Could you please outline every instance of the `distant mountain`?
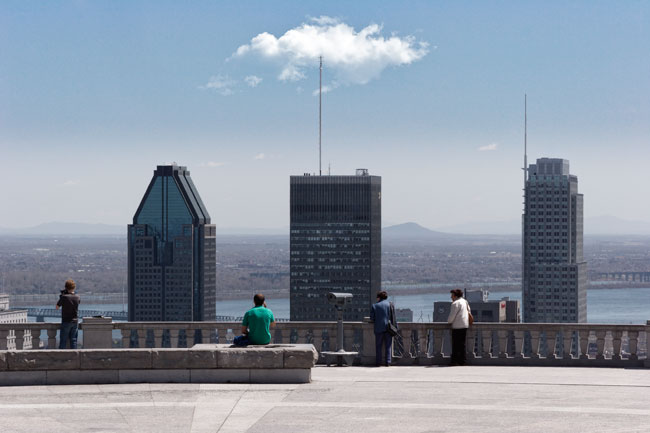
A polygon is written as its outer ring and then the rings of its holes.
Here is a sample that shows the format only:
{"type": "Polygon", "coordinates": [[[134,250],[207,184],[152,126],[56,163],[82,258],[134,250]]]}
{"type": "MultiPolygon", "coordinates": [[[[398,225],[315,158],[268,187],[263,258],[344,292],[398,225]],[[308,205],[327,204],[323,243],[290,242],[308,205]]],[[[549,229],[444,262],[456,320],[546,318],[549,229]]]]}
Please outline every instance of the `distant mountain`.
{"type": "Polygon", "coordinates": [[[449,233],[445,233],[431,230],[413,222],[409,222],[405,223],[386,227],[382,230],[382,239],[405,239],[422,240],[445,239],[452,237],[457,236],[449,233]]]}
{"type": "Polygon", "coordinates": [[[121,235],[126,236],[126,224],[121,226],[102,224],[75,223],[55,222],[50,222],[31,227],[19,228],[0,228],[0,234],[9,235],[56,235],[79,236],[102,235],[121,235]]]}
{"type": "Polygon", "coordinates": [[[510,219],[512,220],[498,221],[487,221],[463,223],[450,226],[445,226],[438,229],[442,231],[452,233],[459,233],[475,235],[504,235],[521,234],[521,219],[510,219]]]}
{"type": "Polygon", "coordinates": [[[595,217],[585,218],[584,225],[584,231],[585,235],[650,235],[650,222],[637,220],[627,220],[609,215],[605,215],[595,217]]]}

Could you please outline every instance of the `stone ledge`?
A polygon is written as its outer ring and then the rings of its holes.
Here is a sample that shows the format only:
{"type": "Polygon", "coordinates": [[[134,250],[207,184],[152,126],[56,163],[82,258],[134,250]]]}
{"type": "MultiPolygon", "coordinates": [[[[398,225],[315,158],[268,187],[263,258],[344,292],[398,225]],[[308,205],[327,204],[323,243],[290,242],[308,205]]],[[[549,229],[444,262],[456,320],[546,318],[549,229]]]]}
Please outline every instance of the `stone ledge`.
{"type": "Polygon", "coordinates": [[[152,369],[172,369],[217,368],[217,352],[214,350],[206,350],[202,348],[195,349],[194,347],[188,350],[170,349],[152,349],[152,369]]]}
{"type": "Polygon", "coordinates": [[[128,369],[152,369],[152,349],[88,349],[86,350],[79,350],[80,356],[80,368],[83,370],[92,370],[96,369],[101,370],[128,369]]]}
{"type": "Polygon", "coordinates": [[[80,360],[79,351],[75,350],[23,350],[6,352],[7,370],[14,371],[24,371],[43,370],[42,366],[46,365],[48,370],[78,370],[80,367],[80,360]]]}

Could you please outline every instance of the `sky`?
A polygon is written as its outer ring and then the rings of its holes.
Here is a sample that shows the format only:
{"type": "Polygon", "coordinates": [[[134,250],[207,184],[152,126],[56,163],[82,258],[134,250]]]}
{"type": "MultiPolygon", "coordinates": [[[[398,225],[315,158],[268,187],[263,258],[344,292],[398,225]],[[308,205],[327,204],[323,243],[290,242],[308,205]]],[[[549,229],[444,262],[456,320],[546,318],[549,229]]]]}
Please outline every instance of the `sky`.
{"type": "Polygon", "coordinates": [[[318,172],[318,56],[323,56],[322,151],[323,173],[352,174],[359,167],[382,177],[382,218],[385,225],[413,221],[434,229],[465,223],[518,220],[522,211],[524,94],[528,103],[528,160],[550,157],[567,158],[585,196],[585,217],[611,215],[626,219],[650,221],[650,1],[447,2],[337,1],[192,1],[91,1],[45,2],[8,0],[0,3],[0,227],[25,227],[52,221],[129,224],[157,165],[174,162],[187,167],[217,227],[281,228],[289,226],[289,176],[318,172]]]}

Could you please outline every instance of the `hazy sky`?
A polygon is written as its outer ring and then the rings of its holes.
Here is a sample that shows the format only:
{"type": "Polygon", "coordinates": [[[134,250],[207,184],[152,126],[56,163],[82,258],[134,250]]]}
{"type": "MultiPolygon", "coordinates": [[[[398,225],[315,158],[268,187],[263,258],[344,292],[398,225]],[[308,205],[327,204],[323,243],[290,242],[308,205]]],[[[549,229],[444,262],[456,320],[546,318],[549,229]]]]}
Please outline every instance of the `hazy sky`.
{"type": "Polygon", "coordinates": [[[224,227],[288,227],[289,175],[318,171],[318,55],[324,55],[323,170],[348,175],[361,166],[382,177],[384,222],[416,221],[430,229],[479,220],[513,220],[521,215],[524,92],[528,94],[528,133],[529,161],[542,156],[567,158],[585,196],[585,216],[613,215],[629,219],[650,221],[650,1],[440,2],[313,1],[275,2],[82,1],[63,2],[4,1],[0,3],[0,204],[0,227],[23,227],[51,221],[129,224],[157,164],[173,162],[187,165],[215,224],[224,227]]]}

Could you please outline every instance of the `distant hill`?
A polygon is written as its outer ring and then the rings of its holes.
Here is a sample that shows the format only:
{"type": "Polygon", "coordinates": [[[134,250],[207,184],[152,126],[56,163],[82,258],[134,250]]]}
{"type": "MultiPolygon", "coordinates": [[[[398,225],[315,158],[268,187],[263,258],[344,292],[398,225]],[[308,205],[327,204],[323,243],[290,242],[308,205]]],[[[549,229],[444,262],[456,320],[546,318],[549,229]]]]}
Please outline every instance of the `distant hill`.
{"type": "Polygon", "coordinates": [[[584,232],[586,236],[591,235],[650,235],[650,222],[637,220],[627,220],[609,215],[604,215],[595,217],[585,218],[584,225],[584,232]]]}
{"type": "Polygon", "coordinates": [[[448,226],[441,227],[440,230],[451,233],[461,233],[471,235],[484,235],[488,234],[493,235],[504,235],[521,234],[521,218],[502,221],[487,221],[464,223],[448,226]]]}
{"type": "Polygon", "coordinates": [[[382,239],[404,239],[423,240],[446,239],[457,236],[449,233],[445,233],[431,230],[413,222],[409,222],[405,223],[386,227],[382,230],[382,239]]]}

